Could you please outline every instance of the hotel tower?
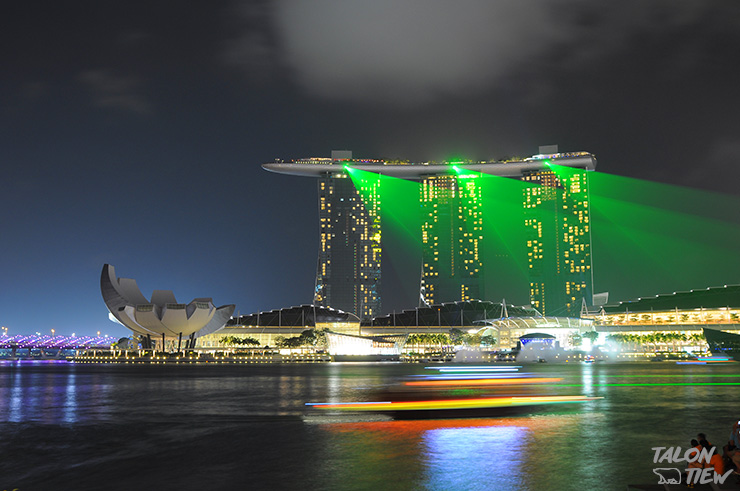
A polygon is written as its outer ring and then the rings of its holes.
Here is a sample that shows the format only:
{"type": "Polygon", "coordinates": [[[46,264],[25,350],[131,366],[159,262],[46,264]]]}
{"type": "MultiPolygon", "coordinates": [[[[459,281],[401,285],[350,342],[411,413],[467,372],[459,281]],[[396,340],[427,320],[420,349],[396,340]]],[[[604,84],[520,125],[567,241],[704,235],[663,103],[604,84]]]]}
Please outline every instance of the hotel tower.
{"type": "Polygon", "coordinates": [[[370,188],[358,190],[344,172],[322,174],[318,180],[320,244],[314,298],[314,304],[338,309],[356,314],[361,318],[370,318],[381,314],[381,231],[380,200],[377,182],[366,185],[370,188]]]}
{"type": "Polygon", "coordinates": [[[428,175],[421,178],[420,188],[422,251],[422,281],[420,298],[422,303],[427,305],[457,300],[485,299],[482,241],[483,237],[483,214],[480,187],[477,183],[475,176],[462,176],[454,175],[428,175]]]}
{"type": "MultiPolygon", "coordinates": [[[[357,160],[347,151],[332,152],[332,158],[316,158],[266,163],[262,167],[272,172],[313,177],[318,179],[320,241],[314,300],[315,305],[334,307],[367,319],[381,314],[381,278],[382,196],[379,180],[353,181],[348,172],[355,169],[418,182],[422,248],[421,267],[420,302],[427,305],[476,299],[487,301],[485,285],[486,273],[496,275],[497,271],[486,271],[484,222],[497,219],[497,212],[484,207],[484,189],[479,178],[490,175],[523,181],[521,200],[525,258],[518,258],[528,271],[530,303],[544,315],[577,315],[584,300],[590,305],[592,292],[591,235],[589,216],[588,171],[595,171],[596,161],[592,154],[585,152],[560,153],[554,147],[540,147],[540,154],[522,160],[454,163],[390,163],[379,160],[357,160]],[[567,169],[563,173],[553,169],[567,169]]],[[[495,277],[505,284],[506,278],[495,277]]]]}

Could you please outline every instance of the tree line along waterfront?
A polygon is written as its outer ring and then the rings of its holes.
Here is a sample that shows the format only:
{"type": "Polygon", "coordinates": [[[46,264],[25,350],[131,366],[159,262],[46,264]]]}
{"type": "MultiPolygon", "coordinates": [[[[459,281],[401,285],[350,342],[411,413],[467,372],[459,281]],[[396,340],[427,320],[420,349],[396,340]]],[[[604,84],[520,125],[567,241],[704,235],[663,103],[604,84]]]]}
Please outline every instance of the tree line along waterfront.
{"type": "MultiPolygon", "coordinates": [[[[472,346],[493,347],[497,341],[494,335],[477,333],[468,333],[454,327],[449,333],[417,333],[408,335],[405,345],[409,347],[417,347],[472,346]]],[[[298,336],[289,337],[281,336],[276,336],[273,341],[274,347],[281,348],[295,348],[306,347],[326,348],[326,330],[318,329],[306,329],[298,336]]],[[[225,347],[241,347],[260,346],[261,344],[258,340],[252,337],[228,336],[222,336],[218,343],[225,347]]]]}
{"type": "Polygon", "coordinates": [[[615,333],[606,336],[606,341],[629,345],[634,348],[641,346],[646,347],[652,347],[657,350],[661,344],[665,348],[671,347],[673,351],[681,350],[687,346],[706,345],[706,341],[704,336],[701,332],[689,334],[677,332],[657,332],[653,333],[642,334],[620,333],[615,333]]]}
{"type": "MultiPolygon", "coordinates": [[[[604,336],[596,331],[589,331],[582,333],[575,333],[571,335],[570,341],[573,346],[581,346],[584,340],[588,340],[593,344],[602,336],[605,342],[620,345],[626,345],[631,348],[645,347],[657,349],[661,347],[679,350],[687,345],[705,344],[705,338],[701,332],[687,334],[676,332],[659,332],[643,334],[635,333],[615,333],[604,336]]],[[[448,347],[452,346],[489,347],[496,346],[497,340],[493,334],[469,333],[460,329],[452,328],[449,333],[417,333],[408,335],[405,345],[409,347],[448,347]]],[[[326,330],[320,329],[306,329],[298,336],[289,337],[281,336],[276,336],[273,341],[274,347],[281,348],[326,348],[326,330]]],[[[218,343],[225,347],[256,347],[262,345],[256,338],[245,336],[228,335],[220,338],[218,343]]]]}
{"type": "MultiPolygon", "coordinates": [[[[617,349],[633,351],[665,351],[682,352],[688,348],[706,350],[706,340],[701,332],[690,333],[674,332],[632,333],[617,333],[607,334],[594,331],[570,334],[569,344],[576,348],[594,344],[601,343],[617,349]]],[[[420,349],[450,348],[458,346],[487,349],[495,349],[497,342],[496,335],[484,332],[470,333],[453,327],[448,333],[416,333],[408,335],[405,345],[407,351],[416,351],[420,349]]],[[[288,349],[327,349],[326,329],[307,329],[297,336],[276,336],[271,344],[273,348],[288,349]]],[[[220,337],[219,345],[226,348],[245,348],[258,347],[262,344],[254,337],[229,335],[220,337]]]]}

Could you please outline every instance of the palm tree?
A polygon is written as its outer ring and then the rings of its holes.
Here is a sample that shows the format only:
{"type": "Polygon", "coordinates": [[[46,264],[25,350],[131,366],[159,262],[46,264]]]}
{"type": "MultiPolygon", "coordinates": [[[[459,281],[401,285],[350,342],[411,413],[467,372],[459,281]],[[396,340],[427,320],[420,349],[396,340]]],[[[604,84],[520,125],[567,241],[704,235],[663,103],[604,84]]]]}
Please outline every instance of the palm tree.
{"type": "Polygon", "coordinates": [[[457,328],[453,328],[449,330],[449,335],[451,343],[456,345],[462,343],[464,334],[463,331],[457,328]]]}
{"type": "Polygon", "coordinates": [[[237,343],[238,339],[234,336],[222,336],[219,340],[219,344],[221,344],[227,346],[232,346],[237,343]]]}
{"type": "Polygon", "coordinates": [[[582,337],[588,339],[593,343],[598,339],[599,333],[595,331],[589,331],[582,334],[582,337]]]}

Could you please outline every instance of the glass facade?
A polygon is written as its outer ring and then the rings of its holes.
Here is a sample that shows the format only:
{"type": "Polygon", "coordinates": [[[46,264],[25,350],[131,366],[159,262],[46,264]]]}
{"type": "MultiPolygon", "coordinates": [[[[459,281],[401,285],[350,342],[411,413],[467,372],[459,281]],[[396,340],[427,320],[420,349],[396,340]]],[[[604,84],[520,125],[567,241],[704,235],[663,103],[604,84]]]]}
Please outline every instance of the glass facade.
{"type": "Polygon", "coordinates": [[[480,188],[477,184],[475,175],[466,176],[448,175],[434,175],[421,178],[420,197],[422,220],[422,276],[421,295],[424,302],[429,305],[437,303],[485,298],[484,285],[484,273],[482,256],[483,218],[480,188]]]}
{"type": "Polygon", "coordinates": [[[575,172],[565,175],[546,170],[524,173],[521,180],[534,184],[524,188],[523,204],[526,235],[527,262],[530,280],[530,299],[532,306],[545,315],[556,315],[579,316],[584,298],[590,304],[592,289],[591,233],[590,229],[587,172],[575,172]]]}
{"type": "Polygon", "coordinates": [[[358,190],[346,173],[336,173],[319,178],[318,183],[320,235],[319,252],[314,300],[315,305],[330,307],[353,313],[361,318],[373,317],[381,312],[381,226],[379,181],[364,183],[365,189],[358,190]]]}

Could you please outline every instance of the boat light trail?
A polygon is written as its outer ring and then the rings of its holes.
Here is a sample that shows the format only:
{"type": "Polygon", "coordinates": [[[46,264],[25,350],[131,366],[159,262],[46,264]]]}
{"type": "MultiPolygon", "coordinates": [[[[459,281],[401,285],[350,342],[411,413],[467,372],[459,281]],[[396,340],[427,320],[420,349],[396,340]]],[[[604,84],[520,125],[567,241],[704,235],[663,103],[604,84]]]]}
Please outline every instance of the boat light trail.
{"type": "Polygon", "coordinates": [[[492,385],[517,385],[543,383],[552,383],[561,381],[561,378],[548,378],[540,377],[538,378],[512,378],[462,379],[411,381],[402,383],[406,386],[469,386],[492,385]]]}
{"type": "Polygon", "coordinates": [[[585,402],[601,399],[601,397],[573,396],[531,396],[527,397],[498,397],[463,399],[429,400],[413,401],[381,402],[335,403],[307,403],[307,405],[320,409],[347,411],[386,411],[433,410],[478,409],[554,404],[576,403],[585,402]]]}
{"type": "Polygon", "coordinates": [[[424,367],[428,370],[436,370],[442,373],[453,372],[514,372],[521,368],[521,366],[471,366],[469,367],[424,367]]]}
{"type": "Polygon", "coordinates": [[[509,373],[493,373],[471,374],[454,373],[450,374],[420,375],[411,376],[412,379],[435,380],[450,380],[483,379],[488,379],[492,378],[501,379],[521,379],[535,377],[531,374],[509,373]]]}

